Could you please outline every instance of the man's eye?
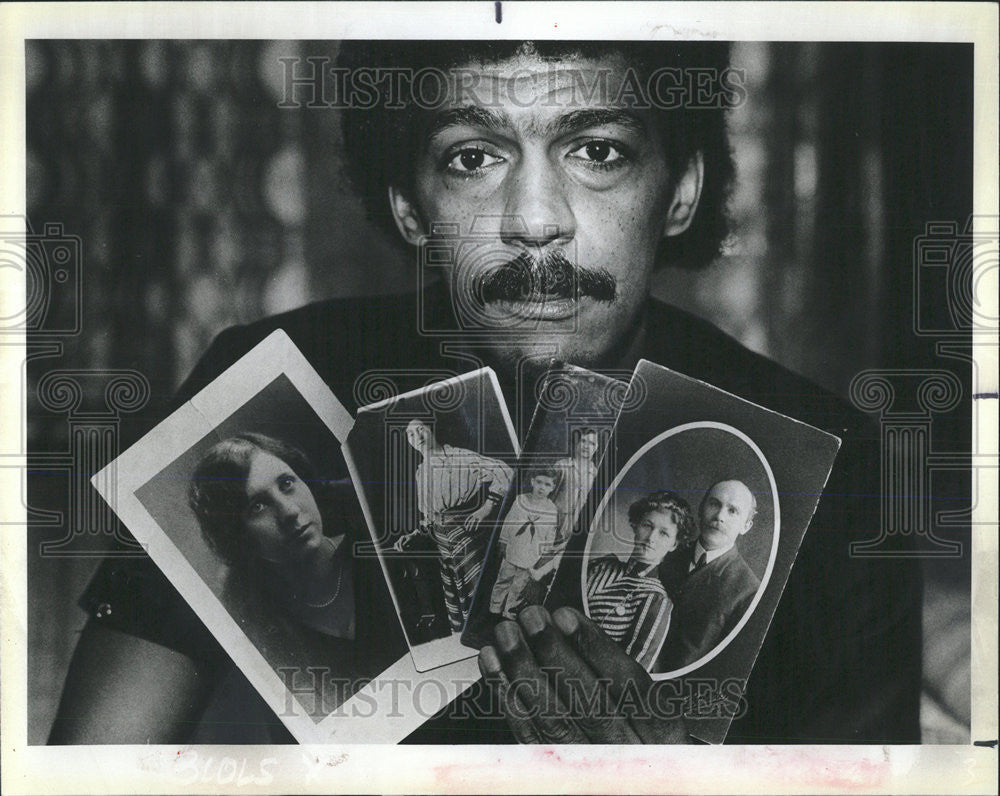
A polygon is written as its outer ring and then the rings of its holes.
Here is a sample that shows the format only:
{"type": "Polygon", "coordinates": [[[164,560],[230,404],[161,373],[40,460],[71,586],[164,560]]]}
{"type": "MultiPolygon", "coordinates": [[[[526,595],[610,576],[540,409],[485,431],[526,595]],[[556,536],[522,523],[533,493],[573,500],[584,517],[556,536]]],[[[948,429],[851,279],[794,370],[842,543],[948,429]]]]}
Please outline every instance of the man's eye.
{"type": "Polygon", "coordinates": [[[254,501],[248,508],[248,513],[252,515],[260,514],[265,508],[264,503],[260,501],[254,501]]]}
{"type": "Polygon", "coordinates": [[[279,487],[283,492],[287,492],[294,486],[295,480],[294,478],[288,476],[284,476],[279,479],[278,483],[279,487]]]}
{"type": "Polygon", "coordinates": [[[502,158],[495,156],[480,148],[464,148],[453,154],[445,166],[451,171],[463,175],[473,173],[481,169],[486,168],[502,161],[502,158]]]}
{"type": "Polygon", "coordinates": [[[622,165],[626,160],[626,155],[620,148],[608,141],[602,140],[591,140],[569,153],[570,157],[587,162],[591,165],[606,168],[622,165]]]}

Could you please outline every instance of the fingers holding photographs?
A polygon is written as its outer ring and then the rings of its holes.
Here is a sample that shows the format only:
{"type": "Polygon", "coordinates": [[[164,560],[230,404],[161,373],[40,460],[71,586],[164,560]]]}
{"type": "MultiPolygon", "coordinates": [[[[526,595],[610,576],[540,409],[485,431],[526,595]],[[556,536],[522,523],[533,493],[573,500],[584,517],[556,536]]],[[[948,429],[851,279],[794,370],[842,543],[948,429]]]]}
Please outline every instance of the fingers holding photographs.
{"type": "Polygon", "coordinates": [[[506,719],[517,741],[523,744],[537,744],[544,743],[533,723],[529,711],[515,690],[510,688],[510,682],[503,670],[496,649],[490,645],[480,650],[478,661],[480,670],[489,687],[497,693],[506,719]]]}
{"type": "Polygon", "coordinates": [[[610,697],[620,716],[625,719],[642,743],[686,743],[687,735],[683,720],[678,712],[676,716],[670,711],[662,713],[658,710],[658,701],[653,694],[654,684],[650,676],[641,665],[627,654],[591,620],[575,609],[563,607],[553,612],[553,622],[573,648],[593,671],[598,681],[607,683],[610,697]]]}
{"type": "Polygon", "coordinates": [[[542,606],[531,606],[520,614],[519,619],[535,659],[543,670],[549,673],[550,679],[562,706],[591,743],[623,744],[641,742],[640,736],[629,726],[627,719],[617,711],[613,692],[620,691],[610,679],[599,677],[595,670],[580,654],[564,631],[553,623],[553,619],[542,606]]]}
{"type": "MultiPolygon", "coordinates": [[[[588,740],[562,703],[552,683],[553,672],[545,670],[535,658],[518,623],[505,621],[497,625],[495,632],[497,642],[496,651],[499,665],[508,682],[506,697],[502,703],[509,722],[519,740],[529,735],[523,725],[522,719],[526,718],[531,722],[535,736],[534,742],[549,743],[584,743],[588,740]],[[518,716],[511,715],[523,705],[527,712],[518,716]]],[[[482,666],[483,655],[479,659],[482,666]]]]}

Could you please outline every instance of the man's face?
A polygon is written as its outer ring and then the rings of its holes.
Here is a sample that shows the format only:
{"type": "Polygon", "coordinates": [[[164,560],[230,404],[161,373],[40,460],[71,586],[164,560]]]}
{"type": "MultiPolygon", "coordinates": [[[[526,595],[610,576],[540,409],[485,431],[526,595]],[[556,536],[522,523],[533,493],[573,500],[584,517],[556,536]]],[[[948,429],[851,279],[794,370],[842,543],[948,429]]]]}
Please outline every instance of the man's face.
{"type": "Polygon", "coordinates": [[[751,492],[742,482],[734,480],[717,483],[709,491],[702,502],[699,514],[701,544],[707,551],[730,546],[741,535],[751,528],[753,499],[751,492]]]}
{"type": "Polygon", "coordinates": [[[532,493],[535,497],[542,498],[546,498],[551,494],[555,487],[554,479],[550,476],[540,474],[533,477],[531,481],[532,489],[532,493]]]}
{"type": "Polygon", "coordinates": [[[527,54],[495,64],[473,64],[462,68],[477,77],[479,89],[454,88],[444,109],[436,111],[417,156],[413,200],[393,198],[393,207],[403,232],[412,243],[436,224],[449,224],[462,241],[447,275],[453,304],[460,316],[475,315],[478,326],[496,329],[492,352],[510,366],[523,357],[542,362],[553,356],[582,365],[611,363],[631,340],[648,290],[658,245],[664,235],[682,232],[691,218],[678,219],[662,144],[652,110],[631,110],[613,101],[627,68],[621,57],[548,61],[527,54]],[[579,89],[606,80],[610,90],[591,97],[579,89]],[[486,279],[504,270],[506,278],[486,279]]]}
{"type": "Polygon", "coordinates": [[[670,512],[662,510],[653,510],[644,515],[633,527],[635,538],[634,548],[631,557],[632,561],[638,561],[645,565],[654,566],[659,564],[667,553],[676,548],[678,530],[676,522],[673,516],[670,512]]]}
{"type": "Polygon", "coordinates": [[[592,459],[598,448],[598,442],[597,435],[592,432],[584,432],[579,438],[576,448],[576,457],[579,459],[588,460],[592,459]]]}

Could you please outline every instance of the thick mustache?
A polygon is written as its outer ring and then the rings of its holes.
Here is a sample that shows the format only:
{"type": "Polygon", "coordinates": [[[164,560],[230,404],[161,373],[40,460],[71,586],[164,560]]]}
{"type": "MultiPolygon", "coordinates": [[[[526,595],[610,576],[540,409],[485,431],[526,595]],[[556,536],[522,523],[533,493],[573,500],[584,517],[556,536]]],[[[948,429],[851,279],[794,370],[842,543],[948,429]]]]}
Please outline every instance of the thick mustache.
{"type": "Polygon", "coordinates": [[[573,298],[587,296],[599,301],[611,302],[615,299],[617,290],[615,278],[605,269],[592,269],[574,266],[561,251],[556,250],[537,257],[528,252],[523,252],[513,259],[482,276],[479,282],[477,296],[482,303],[504,300],[512,301],[528,299],[540,296],[560,298],[573,298]]]}

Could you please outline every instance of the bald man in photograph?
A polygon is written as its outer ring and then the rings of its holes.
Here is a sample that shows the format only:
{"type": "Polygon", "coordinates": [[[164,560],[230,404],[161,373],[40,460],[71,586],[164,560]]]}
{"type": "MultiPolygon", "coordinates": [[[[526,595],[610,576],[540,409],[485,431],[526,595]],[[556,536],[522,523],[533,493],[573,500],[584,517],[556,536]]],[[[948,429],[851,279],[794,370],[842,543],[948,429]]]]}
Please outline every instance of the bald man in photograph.
{"type": "Polygon", "coordinates": [[[675,604],[673,621],[661,654],[659,671],[674,671],[702,658],[721,642],[735,627],[746,612],[760,586],[760,580],[743,558],[736,544],[738,538],[751,530],[756,512],[756,500],[750,489],[740,480],[725,480],[713,484],[702,499],[699,511],[699,536],[693,547],[676,550],[665,558],[661,566],[661,580],[675,604]]]}

